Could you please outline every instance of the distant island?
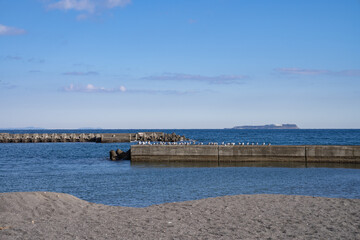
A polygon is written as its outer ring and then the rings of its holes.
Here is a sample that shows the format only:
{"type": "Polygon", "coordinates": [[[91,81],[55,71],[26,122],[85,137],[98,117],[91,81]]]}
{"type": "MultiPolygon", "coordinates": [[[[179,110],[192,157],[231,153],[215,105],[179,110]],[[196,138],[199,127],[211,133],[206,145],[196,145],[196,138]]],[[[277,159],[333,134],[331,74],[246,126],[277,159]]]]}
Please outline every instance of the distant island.
{"type": "Polygon", "coordinates": [[[270,124],[266,125],[262,125],[252,126],[248,125],[244,126],[236,126],[232,128],[226,128],[229,129],[299,129],[299,127],[295,124],[270,124]]]}

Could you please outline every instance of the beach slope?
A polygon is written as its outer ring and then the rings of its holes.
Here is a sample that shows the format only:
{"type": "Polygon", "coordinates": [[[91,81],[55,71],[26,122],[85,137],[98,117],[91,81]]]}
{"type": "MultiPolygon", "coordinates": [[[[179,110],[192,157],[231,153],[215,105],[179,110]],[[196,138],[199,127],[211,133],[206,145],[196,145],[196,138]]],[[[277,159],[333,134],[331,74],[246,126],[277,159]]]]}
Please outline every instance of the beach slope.
{"type": "Polygon", "coordinates": [[[135,208],[112,206],[90,203],[67,194],[47,192],[29,192],[27,193],[0,193],[0,239],[246,239],[360,239],[360,199],[341,199],[303,196],[273,195],[244,195],[228,196],[176,203],[169,203],[142,208],[135,208]]]}

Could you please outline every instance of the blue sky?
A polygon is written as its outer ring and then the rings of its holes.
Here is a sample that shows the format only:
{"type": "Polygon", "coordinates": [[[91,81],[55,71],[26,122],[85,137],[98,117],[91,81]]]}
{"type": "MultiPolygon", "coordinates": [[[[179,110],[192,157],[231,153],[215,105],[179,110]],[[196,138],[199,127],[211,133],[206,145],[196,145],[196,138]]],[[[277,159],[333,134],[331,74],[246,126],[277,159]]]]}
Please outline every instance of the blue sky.
{"type": "Polygon", "coordinates": [[[178,1],[152,0],[0,0],[0,128],[34,127],[55,128],[75,128],[90,127],[113,128],[221,128],[239,125],[250,125],[274,123],[296,123],[302,128],[360,128],[360,0],[335,1],[327,0],[304,1],[214,0],[178,1]]]}

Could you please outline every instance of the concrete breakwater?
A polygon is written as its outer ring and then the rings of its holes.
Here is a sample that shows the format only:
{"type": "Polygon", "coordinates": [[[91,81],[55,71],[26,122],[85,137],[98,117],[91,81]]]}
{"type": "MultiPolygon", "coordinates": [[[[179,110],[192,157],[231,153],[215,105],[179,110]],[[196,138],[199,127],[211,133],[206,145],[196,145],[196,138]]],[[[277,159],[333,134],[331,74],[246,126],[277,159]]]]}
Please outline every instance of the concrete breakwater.
{"type": "Polygon", "coordinates": [[[318,145],[294,146],[288,145],[284,146],[278,145],[261,145],[257,146],[247,145],[232,145],[228,146],[224,145],[132,145],[130,151],[131,161],[137,162],[158,161],[164,161],[173,162],[180,161],[195,162],[199,161],[210,162],[258,162],[262,161],[271,162],[295,162],[314,163],[318,162],[329,163],[360,163],[360,146],[348,146],[318,145]]]}
{"type": "Polygon", "coordinates": [[[27,143],[50,142],[93,142],[104,143],[121,142],[144,141],[153,141],[174,142],[187,140],[184,136],[180,136],[174,133],[170,134],[161,132],[140,132],[136,133],[50,133],[46,133],[18,134],[0,133],[0,143],[27,143]]]}

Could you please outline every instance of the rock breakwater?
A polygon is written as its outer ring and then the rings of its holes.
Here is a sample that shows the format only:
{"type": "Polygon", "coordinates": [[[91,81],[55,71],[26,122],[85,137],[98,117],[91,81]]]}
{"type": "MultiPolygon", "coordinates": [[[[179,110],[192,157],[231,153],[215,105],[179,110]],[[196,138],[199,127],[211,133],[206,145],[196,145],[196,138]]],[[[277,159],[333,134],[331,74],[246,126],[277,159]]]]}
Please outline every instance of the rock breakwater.
{"type": "Polygon", "coordinates": [[[0,143],[28,143],[51,142],[93,142],[104,143],[121,142],[144,141],[155,141],[174,142],[186,140],[185,136],[181,136],[174,133],[170,134],[161,132],[139,132],[137,133],[43,133],[21,134],[0,133],[0,143]]]}

